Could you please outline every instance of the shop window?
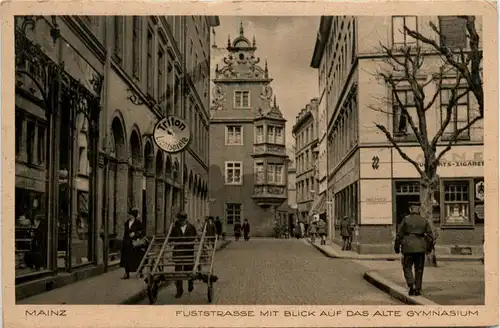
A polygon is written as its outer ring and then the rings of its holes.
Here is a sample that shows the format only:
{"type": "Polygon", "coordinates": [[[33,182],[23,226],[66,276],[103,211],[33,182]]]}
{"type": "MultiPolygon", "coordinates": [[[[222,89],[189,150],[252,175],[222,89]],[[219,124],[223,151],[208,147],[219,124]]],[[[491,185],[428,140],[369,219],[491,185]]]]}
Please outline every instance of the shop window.
{"type": "Polygon", "coordinates": [[[484,179],[476,179],[474,182],[474,220],[475,224],[484,224],[484,197],[485,199],[484,190],[484,179]]]}
{"type": "Polygon", "coordinates": [[[241,223],[241,219],[242,205],[241,203],[227,203],[226,206],[226,221],[228,225],[232,225],[236,223],[241,223]]]}
{"type": "Polygon", "coordinates": [[[41,271],[47,268],[47,263],[48,227],[45,214],[45,197],[43,192],[36,192],[16,187],[15,192],[15,273],[16,277],[23,276],[37,271],[41,271]]]}
{"type": "Polygon", "coordinates": [[[464,225],[471,224],[470,216],[469,181],[445,181],[444,184],[444,225],[464,225]]]}

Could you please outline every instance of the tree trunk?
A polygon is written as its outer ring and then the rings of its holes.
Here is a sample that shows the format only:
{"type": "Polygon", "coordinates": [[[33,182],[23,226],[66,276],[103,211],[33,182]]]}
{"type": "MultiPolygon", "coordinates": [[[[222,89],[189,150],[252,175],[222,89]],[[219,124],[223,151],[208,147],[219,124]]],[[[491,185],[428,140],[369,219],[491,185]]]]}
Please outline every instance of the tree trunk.
{"type": "Polygon", "coordinates": [[[420,215],[428,220],[433,231],[435,230],[434,226],[433,211],[433,202],[434,196],[438,190],[439,186],[439,179],[435,171],[431,173],[432,177],[423,176],[421,180],[420,197],[420,202],[421,204],[420,209],[420,215]]]}

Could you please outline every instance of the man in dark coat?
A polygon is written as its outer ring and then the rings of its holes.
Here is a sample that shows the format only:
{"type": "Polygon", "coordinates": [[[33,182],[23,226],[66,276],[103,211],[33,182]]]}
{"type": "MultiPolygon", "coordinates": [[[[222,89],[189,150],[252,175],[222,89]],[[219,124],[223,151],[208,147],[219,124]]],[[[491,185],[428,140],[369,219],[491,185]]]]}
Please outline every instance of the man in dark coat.
{"type": "Polygon", "coordinates": [[[241,235],[241,229],[242,227],[240,222],[236,222],[234,225],[234,229],[233,227],[234,232],[235,240],[238,241],[241,235]]]}
{"type": "Polygon", "coordinates": [[[247,241],[249,240],[250,228],[250,227],[249,223],[247,219],[245,219],[242,227],[244,236],[244,240],[247,241]]]}
{"type": "Polygon", "coordinates": [[[434,238],[432,229],[428,220],[419,215],[419,203],[410,203],[410,214],[404,217],[400,223],[394,246],[395,253],[403,253],[403,271],[409,290],[409,295],[419,296],[421,289],[426,255],[432,247],[434,238]],[[414,277],[412,268],[414,265],[415,275],[414,277]]]}
{"type": "Polygon", "coordinates": [[[207,225],[206,230],[206,235],[208,243],[213,246],[215,242],[216,234],[216,226],[214,222],[214,218],[211,216],[209,216],[206,224],[207,225]]]}
{"type": "Polygon", "coordinates": [[[222,223],[219,217],[217,216],[215,219],[215,223],[216,233],[219,239],[221,238],[222,232],[222,223]]]}
{"type": "MultiPolygon", "coordinates": [[[[193,264],[186,264],[186,262],[190,262],[194,263],[195,251],[195,244],[197,237],[197,231],[194,225],[193,225],[187,221],[187,214],[183,213],[179,213],[177,216],[177,220],[172,230],[171,235],[173,247],[173,254],[172,258],[175,265],[175,271],[177,272],[181,271],[185,272],[189,272],[193,270],[193,264]]],[[[177,292],[175,296],[176,298],[180,298],[183,293],[183,280],[177,280],[175,284],[177,292]]],[[[192,292],[194,288],[194,284],[192,280],[188,280],[188,291],[192,292]]]]}
{"type": "Polygon", "coordinates": [[[343,240],[343,246],[342,250],[345,251],[345,250],[349,250],[349,243],[350,239],[352,236],[352,227],[350,223],[349,219],[347,215],[345,215],[340,225],[340,228],[341,236],[343,240]]]}
{"type": "Polygon", "coordinates": [[[125,269],[125,273],[122,279],[130,279],[130,272],[136,272],[144,254],[146,245],[134,246],[134,241],[143,238],[144,231],[142,223],[139,219],[139,210],[135,208],[128,211],[129,219],[125,223],[121,254],[120,266],[125,269]]]}

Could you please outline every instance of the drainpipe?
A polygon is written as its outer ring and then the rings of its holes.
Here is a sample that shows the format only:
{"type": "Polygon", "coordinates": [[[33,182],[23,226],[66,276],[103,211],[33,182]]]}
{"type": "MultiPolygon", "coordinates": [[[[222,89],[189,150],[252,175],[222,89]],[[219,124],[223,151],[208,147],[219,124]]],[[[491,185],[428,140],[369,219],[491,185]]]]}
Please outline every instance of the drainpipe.
{"type": "MultiPolygon", "coordinates": [[[[105,18],[105,39],[106,51],[105,68],[103,76],[104,78],[104,83],[102,99],[103,108],[101,112],[103,115],[103,138],[102,151],[104,156],[103,185],[102,212],[103,240],[103,255],[104,271],[108,272],[109,243],[108,239],[109,235],[108,218],[109,214],[108,209],[108,197],[109,181],[108,177],[109,173],[109,165],[107,153],[108,139],[108,101],[109,103],[108,93],[111,87],[109,75],[111,74],[111,58],[112,52],[111,41],[112,37],[110,34],[111,29],[109,25],[113,22],[114,16],[109,16],[105,18]]],[[[96,230],[100,231],[100,226],[96,230]]],[[[98,238],[100,238],[100,233],[98,233],[98,238]]]]}

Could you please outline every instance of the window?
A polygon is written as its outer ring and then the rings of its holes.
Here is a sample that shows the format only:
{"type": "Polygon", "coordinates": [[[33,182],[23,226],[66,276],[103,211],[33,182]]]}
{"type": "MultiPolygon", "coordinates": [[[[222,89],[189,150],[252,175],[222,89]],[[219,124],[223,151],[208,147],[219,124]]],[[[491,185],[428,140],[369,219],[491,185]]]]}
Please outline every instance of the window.
{"type": "Polygon", "coordinates": [[[264,163],[260,162],[259,162],[255,164],[255,183],[260,184],[264,183],[264,163]]]}
{"type": "Polygon", "coordinates": [[[284,142],[283,133],[283,129],[282,127],[274,126],[267,126],[267,143],[278,144],[283,144],[284,142]]]}
{"type": "Polygon", "coordinates": [[[225,165],[225,176],[226,184],[231,185],[241,185],[242,183],[242,162],[236,162],[232,161],[234,162],[226,162],[225,165]]]}
{"type": "Polygon", "coordinates": [[[27,158],[27,162],[30,164],[34,164],[34,159],[35,159],[34,155],[35,149],[35,140],[36,136],[35,133],[35,129],[36,125],[34,121],[28,120],[27,125],[27,140],[26,144],[27,158]]]}
{"type": "Polygon", "coordinates": [[[282,144],[284,143],[283,136],[283,128],[281,127],[275,127],[275,138],[276,136],[275,143],[278,144],[282,144]]]}
{"type": "Polygon", "coordinates": [[[257,144],[262,143],[264,142],[263,137],[264,131],[264,127],[262,126],[257,126],[256,129],[256,142],[257,144]]]}
{"type": "MultiPolygon", "coordinates": [[[[148,29],[147,38],[147,70],[146,74],[147,74],[146,78],[147,82],[147,91],[149,95],[154,95],[153,84],[153,34],[151,30],[152,29],[148,29]]],[[[158,91],[159,98],[161,99],[161,96],[163,93],[165,91],[159,88],[158,91]]]]}
{"type": "Polygon", "coordinates": [[[457,225],[470,224],[469,197],[469,181],[444,181],[444,224],[449,225],[457,225]]]}
{"type": "Polygon", "coordinates": [[[463,17],[455,16],[439,16],[440,43],[441,44],[453,49],[463,49],[467,47],[467,36],[466,21],[463,17]]]}
{"type": "MultiPolygon", "coordinates": [[[[394,117],[393,115],[394,123],[394,134],[400,136],[404,135],[413,134],[413,131],[409,123],[407,115],[403,111],[399,104],[397,98],[393,93],[393,109],[394,117]]],[[[413,90],[398,90],[397,93],[399,99],[406,110],[411,117],[416,126],[419,124],[414,98],[413,90]]]]}
{"type": "MultiPolygon", "coordinates": [[[[451,119],[445,130],[443,134],[444,139],[453,137],[457,132],[459,130],[465,127],[469,124],[469,98],[468,94],[467,94],[456,100],[456,105],[452,107],[451,119]]],[[[447,113],[447,108],[452,98],[452,89],[448,88],[447,90],[446,88],[441,90],[441,124],[445,121],[447,113]]],[[[459,134],[459,139],[469,139],[469,128],[459,134]]],[[[460,95],[464,93],[468,88],[458,88],[455,95],[460,95]]]]}
{"type": "Polygon", "coordinates": [[[115,16],[114,21],[114,38],[115,42],[114,53],[118,60],[119,61],[121,62],[122,58],[123,51],[123,47],[124,25],[124,20],[122,16],[115,16]]]}
{"type": "Polygon", "coordinates": [[[37,128],[37,164],[42,166],[45,162],[46,150],[45,140],[46,130],[44,126],[38,125],[37,128]]]}
{"type": "Polygon", "coordinates": [[[158,63],[157,64],[158,68],[157,85],[158,92],[159,98],[158,98],[160,102],[163,102],[164,95],[166,91],[165,82],[165,54],[162,45],[158,45],[158,55],[157,59],[158,63]]]}
{"type": "Polygon", "coordinates": [[[250,92],[248,91],[235,91],[234,106],[236,108],[250,108],[250,92]]]}
{"type": "Polygon", "coordinates": [[[140,51],[141,47],[140,42],[140,19],[138,16],[134,16],[133,19],[133,26],[132,43],[133,47],[132,56],[133,72],[133,76],[138,79],[140,78],[140,51]]]}
{"type": "Polygon", "coordinates": [[[267,167],[267,182],[270,183],[274,183],[275,181],[275,165],[273,164],[268,164],[267,167]]]}
{"type": "Polygon", "coordinates": [[[243,130],[242,126],[227,126],[226,129],[226,145],[243,145],[243,141],[242,134],[243,130]]]}
{"type": "Polygon", "coordinates": [[[417,31],[417,16],[392,16],[393,38],[393,45],[404,46],[409,46],[416,43],[416,39],[409,36],[405,31],[405,27],[413,31],[417,31]]]}
{"type": "Polygon", "coordinates": [[[241,223],[241,219],[242,205],[241,203],[226,203],[226,222],[228,225],[232,225],[236,223],[241,223]]]}

